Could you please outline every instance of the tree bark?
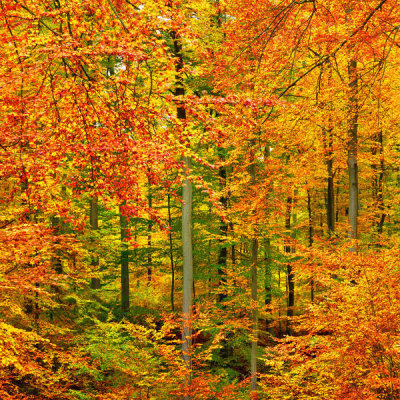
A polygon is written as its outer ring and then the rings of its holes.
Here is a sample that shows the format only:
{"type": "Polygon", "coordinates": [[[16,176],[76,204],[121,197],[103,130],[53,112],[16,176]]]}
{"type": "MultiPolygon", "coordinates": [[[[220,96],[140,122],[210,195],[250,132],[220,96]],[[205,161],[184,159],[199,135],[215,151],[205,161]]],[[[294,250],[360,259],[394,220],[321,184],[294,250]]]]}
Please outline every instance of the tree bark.
{"type": "MultiPolygon", "coordinates": [[[[183,358],[186,369],[185,384],[185,389],[188,390],[191,378],[191,358],[192,336],[192,313],[193,291],[193,266],[192,243],[192,184],[188,178],[186,172],[185,176],[183,190],[182,226],[183,267],[183,303],[182,307],[183,321],[182,347],[183,358]]],[[[185,156],[184,163],[189,172],[191,168],[191,159],[185,156]]],[[[183,398],[186,400],[190,399],[189,394],[185,394],[183,398]]]]}
{"type": "Polygon", "coordinates": [[[356,252],[356,246],[354,242],[358,237],[358,225],[357,221],[359,204],[358,193],[358,170],[357,157],[358,135],[358,87],[357,64],[356,60],[352,59],[349,63],[349,80],[350,98],[349,103],[350,113],[348,147],[348,163],[349,185],[349,215],[350,229],[349,236],[351,243],[349,250],[351,252],[356,252]]]}
{"type": "MultiPolygon", "coordinates": [[[[294,284],[294,276],[291,262],[288,259],[287,268],[287,285],[288,289],[287,312],[287,318],[288,316],[287,325],[287,334],[291,335],[292,331],[290,325],[290,318],[293,317],[294,301],[294,293],[295,289],[294,284]]],[[[287,199],[285,226],[288,235],[291,228],[291,220],[292,206],[293,200],[290,195],[287,199]]],[[[290,243],[286,243],[285,248],[285,252],[289,257],[292,252],[292,248],[290,243]]]]}
{"type": "MultiPolygon", "coordinates": [[[[98,198],[94,195],[90,200],[90,226],[92,231],[96,231],[99,229],[98,220],[98,198]]],[[[92,278],[91,281],[91,288],[94,289],[100,289],[101,283],[100,278],[92,278]]],[[[99,264],[99,260],[98,257],[92,254],[91,259],[91,265],[95,268],[93,269],[97,269],[99,264]]]]}
{"type": "MultiPolygon", "coordinates": [[[[228,224],[221,217],[220,224],[220,235],[221,237],[218,241],[221,246],[219,250],[218,259],[218,266],[219,284],[220,290],[218,296],[218,302],[222,303],[227,296],[225,292],[226,277],[227,257],[227,250],[226,243],[228,228],[228,224]]],[[[220,185],[222,190],[226,190],[226,179],[227,179],[225,166],[220,166],[219,171],[220,185]]],[[[220,196],[220,201],[224,210],[226,210],[227,206],[227,198],[225,194],[220,196]]],[[[222,154],[220,154],[221,161],[223,158],[222,154]]]]}
{"type": "MultiPolygon", "coordinates": [[[[312,209],[311,194],[309,189],[307,189],[307,201],[308,217],[308,221],[309,245],[310,249],[313,245],[313,232],[312,213],[312,209]]],[[[311,275],[310,284],[310,290],[311,302],[314,303],[315,287],[313,274],[311,275]]]]}
{"type": "MultiPolygon", "coordinates": [[[[151,284],[152,276],[152,231],[153,221],[150,219],[148,222],[148,235],[147,239],[148,251],[147,264],[148,262],[147,269],[147,284],[149,285],[151,284]]],[[[151,183],[149,179],[148,184],[148,205],[149,209],[151,209],[153,204],[153,199],[151,189],[151,183]]]]}
{"type": "Polygon", "coordinates": [[[171,310],[175,311],[174,301],[175,279],[175,271],[173,253],[173,249],[172,228],[171,206],[170,198],[170,194],[169,192],[167,197],[168,201],[168,221],[170,229],[169,232],[169,246],[170,254],[171,276],[171,288],[170,292],[171,310]]]}
{"type": "Polygon", "coordinates": [[[128,231],[127,233],[128,226],[127,217],[123,214],[123,210],[121,206],[119,211],[120,215],[121,243],[121,273],[121,307],[123,314],[129,311],[130,304],[129,287],[129,248],[127,240],[128,236],[128,231]]]}
{"type": "Polygon", "coordinates": [[[272,302],[272,282],[273,278],[272,271],[272,251],[270,238],[265,238],[265,280],[264,284],[265,294],[265,304],[267,308],[267,314],[265,322],[265,331],[272,333],[271,326],[272,320],[269,316],[270,314],[268,310],[272,302]]]}
{"type": "Polygon", "coordinates": [[[257,303],[258,299],[257,292],[257,269],[258,247],[258,240],[256,237],[252,239],[252,255],[251,278],[251,285],[252,313],[252,331],[251,354],[251,392],[255,392],[257,388],[257,357],[258,335],[258,308],[257,303]]]}
{"type": "MultiPolygon", "coordinates": [[[[265,279],[264,283],[265,295],[265,304],[267,309],[267,314],[265,322],[265,327],[266,331],[272,333],[272,330],[270,326],[273,320],[269,317],[270,313],[269,314],[268,309],[272,302],[272,283],[273,279],[272,268],[272,251],[271,242],[269,236],[265,240],[265,275],[264,279],[265,279]]],[[[267,159],[270,157],[270,147],[268,143],[265,145],[264,158],[267,159]]],[[[267,189],[269,194],[272,189],[272,185],[269,185],[267,189]]]]}
{"type": "MultiPolygon", "coordinates": [[[[329,238],[332,236],[335,230],[335,206],[334,183],[334,173],[333,162],[334,164],[333,156],[333,125],[332,120],[333,110],[332,99],[328,103],[329,111],[328,128],[323,128],[323,137],[325,152],[325,159],[327,170],[327,199],[326,206],[327,218],[328,234],[329,238]]],[[[331,86],[332,82],[332,68],[333,67],[329,66],[328,75],[328,86],[331,86]]]]}
{"type": "Polygon", "coordinates": [[[332,136],[332,129],[329,129],[328,136],[328,143],[326,159],[327,171],[328,175],[327,190],[327,216],[328,234],[330,238],[335,230],[335,206],[334,185],[333,162],[333,156],[332,147],[333,143],[332,136]]]}
{"type": "MultiPolygon", "coordinates": [[[[193,260],[192,237],[192,184],[189,178],[192,162],[190,157],[186,156],[183,159],[185,169],[183,186],[182,227],[183,272],[183,292],[182,313],[183,317],[182,326],[182,349],[184,365],[185,365],[184,390],[183,400],[189,400],[191,397],[190,393],[191,373],[192,331],[193,280],[193,260]]],[[[175,96],[177,103],[177,118],[182,121],[186,121],[186,112],[185,107],[182,101],[185,94],[182,72],[183,68],[183,55],[181,42],[179,36],[176,31],[171,31],[171,36],[173,40],[174,50],[174,54],[176,59],[175,70],[175,96]]]]}
{"type": "Polygon", "coordinates": [[[373,187],[374,217],[374,223],[377,234],[380,235],[383,233],[383,225],[385,220],[386,214],[384,210],[383,190],[384,168],[383,145],[383,134],[382,129],[379,129],[374,138],[374,144],[372,148],[372,153],[375,158],[372,168],[374,172],[373,187]],[[378,155],[379,160],[375,160],[378,155]]]}
{"type": "MultiPolygon", "coordinates": [[[[253,237],[251,243],[251,289],[252,311],[252,327],[251,350],[251,382],[250,389],[251,393],[255,393],[257,389],[257,357],[258,335],[258,297],[257,288],[258,284],[257,281],[258,247],[257,228],[254,228],[253,237]]],[[[256,183],[256,163],[255,158],[254,143],[252,143],[253,147],[250,151],[250,162],[251,162],[249,170],[251,179],[252,186],[254,187],[256,183]]]]}

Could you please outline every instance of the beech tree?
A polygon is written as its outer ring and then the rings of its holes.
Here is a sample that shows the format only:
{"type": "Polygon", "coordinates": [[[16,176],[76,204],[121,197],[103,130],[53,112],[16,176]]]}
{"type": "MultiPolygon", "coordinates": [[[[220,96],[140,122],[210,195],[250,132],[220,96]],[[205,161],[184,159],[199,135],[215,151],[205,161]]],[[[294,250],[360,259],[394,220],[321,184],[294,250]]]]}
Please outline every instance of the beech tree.
{"type": "Polygon", "coordinates": [[[0,0],[0,116],[0,340],[2,344],[0,370],[0,397],[14,399],[264,399],[399,399],[399,302],[398,283],[399,161],[398,112],[400,7],[395,0],[343,1],[166,0],[120,1],[113,0],[69,1],[0,0]]]}

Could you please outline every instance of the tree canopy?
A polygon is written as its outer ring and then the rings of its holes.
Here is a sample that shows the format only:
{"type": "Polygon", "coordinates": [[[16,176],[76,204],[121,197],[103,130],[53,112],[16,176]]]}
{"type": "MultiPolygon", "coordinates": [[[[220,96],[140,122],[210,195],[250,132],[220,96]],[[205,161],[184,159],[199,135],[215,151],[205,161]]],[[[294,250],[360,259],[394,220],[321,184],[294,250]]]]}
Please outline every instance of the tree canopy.
{"type": "Polygon", "coordinates": [[[34,400],[170,399],[393,400],[400,398],[400,266],[400,216],[399,51],[400,7],[397,0],[45,0],[0,0],[0,398],[34,400]]]}

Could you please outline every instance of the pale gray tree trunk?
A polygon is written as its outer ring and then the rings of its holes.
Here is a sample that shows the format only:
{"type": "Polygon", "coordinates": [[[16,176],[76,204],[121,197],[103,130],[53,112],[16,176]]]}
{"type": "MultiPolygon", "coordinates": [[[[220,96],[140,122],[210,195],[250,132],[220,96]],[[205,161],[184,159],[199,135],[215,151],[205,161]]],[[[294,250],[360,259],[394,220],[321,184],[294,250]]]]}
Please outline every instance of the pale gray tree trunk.
{"type": "Polygon", "coordinates": [[[349,236],[351,243],[349,250],[351,252],[356,252],[356,246],[353,241],[357,239],[358,235],[358,226],[357,221],[359,204],[358,193],[358,170],[357,157],[358,135],[358,87],[357,64],[356,60],[352,59],[349,63],[349,86],[350,90],[349,109],[349,126],[348,149],[348,163],[349,185],[349,217],[350,229],[349,236]]]}
{"type": "MultiPolygon", "coordinates": [[[[183,196],[182,217],[182,240],[183,262],[183,274],[182,327],[182,347],[183,359],[186,370],[184,381],[184,391],[183,400],[189,400],[191,397],[190,393],[191,373],[192,329],[192,316],[193,294],[193,265],[192,242],[192,184],[189,178],[192,162],[190,157],[183,157],[184,169],[183,196]]],[[[185,94],[182,72],[183,66],[183,58],[182,45],[179,36],[175,31],[171,31],[174,47],[174,54],[176,58],[176,62],[175,69],[176,73],[175,90],[175,95],[177,106],[177,118],[182,121],[186,120],[186,111],[183,102],[183,98],[185,94]]]]}
{"type": "Polygon", "coordinates": [[[174,299],[175,283],[175,269],[173,253],[173,248],[172,227],[171,206],[170,194],[168,191],[167,201],[168,199],[168,205],[167,203],[168,211],[168,220],[170,228],[169,233],[169,247],[171,271],[171,287],[170,291],[171,311],[175,311],[174,299]]]}

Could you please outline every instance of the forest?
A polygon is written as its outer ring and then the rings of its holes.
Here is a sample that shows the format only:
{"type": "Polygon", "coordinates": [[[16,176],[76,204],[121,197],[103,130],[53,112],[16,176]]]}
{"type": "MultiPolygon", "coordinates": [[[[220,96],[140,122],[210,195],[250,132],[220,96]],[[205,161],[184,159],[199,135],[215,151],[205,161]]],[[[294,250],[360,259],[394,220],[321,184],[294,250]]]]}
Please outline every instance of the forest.
{"type": "Polygon", "coordinates": [[[0,399],[23,400],[251,400],[400,400],[400,5],[398,0],[0,0],[0,399]]]}

